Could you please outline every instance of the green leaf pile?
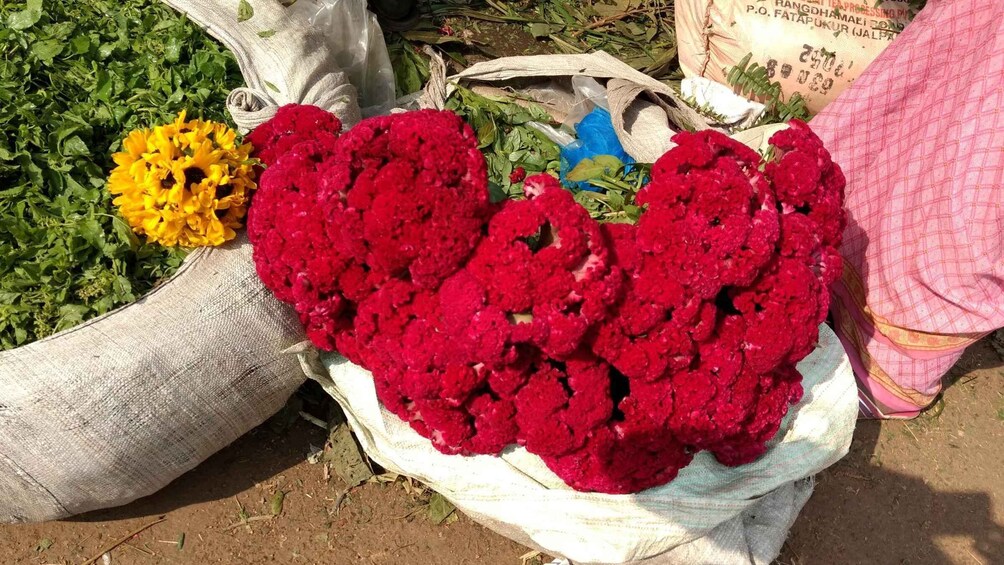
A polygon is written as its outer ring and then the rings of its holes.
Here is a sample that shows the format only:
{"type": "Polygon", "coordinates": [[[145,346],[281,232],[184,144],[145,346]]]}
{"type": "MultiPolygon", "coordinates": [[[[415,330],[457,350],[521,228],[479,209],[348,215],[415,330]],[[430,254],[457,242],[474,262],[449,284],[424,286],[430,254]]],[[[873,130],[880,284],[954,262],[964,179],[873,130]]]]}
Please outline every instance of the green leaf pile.
{"type": "Polygon", "coordinates": [[[551,116],[540,105],[529,103],[520,104],[508,99],[480,95],[459,85],[447,100],[446,107],[461,116],[475,131],[479,140],[479,147],[485,156],[488,167],[489,184],[496,202],[506,198],[520,198],[522,194],[522,182],[512,183],[510,177],[514,170],[521,167],[525,170],[527,176],[544,172],[557,176],[559,168],[560,149],[557,144],[529,125],[532,121],[547,124],[552,121],[551,116]]]}
{"type": "Polygon", "coordinates": [[[609,155],[597,155],[593,159],[585,158],[566,175],[567,180],[573,182],[586,182],[594,187],[597,191],[583,190],[575,191],[575,200],[588,210],[591,216],[602,222],[617,223],[637,223],[641,213],[641,207],[634,203],[638,191],[649,181],[652,165],[641,163],[626,164],[616,157],[609,155]]]}
{"type": "MultiPolygon", "coordinates": [[[[574,0],[522,0],[516,1],[486,0],[477,3],[457,0],[432,0],[428,3],[435,25],[449,24],[461,41],[493,58],[503,55],[528,54],[528,48],[536,52],[579,53],[603,50],[653,78],[678,80],[683,77],[677,59],[673,0],[592,0],[585,2],[574,0]],[[500,25],[498,38],[484,37],[480,30],[482,22],[488,30],[494,25],[500,25]],[[523,37],[514,36],[512,28],[517,26],[523,37]],[[511,46],[518,46],[522,53],[514,53],[511,46]],[[537,40],[528,46],[524,38],[537,40]],[[501,48],[492,44],[503,39],[501,48]],[[512,45],[505,50],[505,43],[512,45]]],[[[429,44],[412,32],[405,36],[429,44]]]]}
{"type": "Polygon", "coordinates": [[[166,123],[187,107],[190,115],[223,121],[226,92],[242,83],[234,57],[189,21],[156,0],[81,0],[50,2],[31,0],[24,2],[0,2],[0,284],[0,351],[26,344],[137,299],[179,266],[185,253],[144,244],[117,215],[104,184],[123,136],[132,129],[166,123]]]}
{"type": "MultiPolygon", "coordinates": [[[[471,125],[478,137],[479,146],[487,162],[489,186],[493,201],[499,202],[505,199],[523,199],[523,181],[513,182],[510,176],[515,169],[522,168],[527,176],[545,172],[557,178],[560,166],[560,146],[533,127],[532,122],[554,126],[550,114],[539,104],[513,97],[487,96],[458,85],[446,101],[446,108],[455,112],[471,125]]],[[[609,155],[598,155],[593,159],[586,159],[568,173],[567,180],[573,182],[587,182],[597,191],[573,189],[576,201],[588,210],[591,216],[602,222],[621,223],[635,223],[642,209],[634,204],[637,192],[648,182],[652,165],[639,163],[626,165],[617,158],[609,155]]]]}
{"type": "Polygon", "coordinates": [[[415,93],[421,90],[430,76],[428,61],[416,51],[415,47],[409,42],[396,35],[392,35],[387,38],[388,50],[394,71],[397,95],[399,97],[415,93]]]}

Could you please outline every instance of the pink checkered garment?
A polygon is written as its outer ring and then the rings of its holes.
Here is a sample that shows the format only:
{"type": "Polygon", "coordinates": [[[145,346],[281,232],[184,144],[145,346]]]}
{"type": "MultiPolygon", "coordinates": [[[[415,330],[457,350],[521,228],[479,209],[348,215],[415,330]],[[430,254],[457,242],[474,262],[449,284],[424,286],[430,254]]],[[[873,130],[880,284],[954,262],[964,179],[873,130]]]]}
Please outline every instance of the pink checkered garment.
{"type": "Polygon", "coordinates": [[[940,392],[940,379],[971,343],[1004,324],[1004,78],[1004,2],[997,0],[929,0],[925,9],[855,83],[810,123],[846,173],[849,220],[842,251],[847,267],[834,292],[834,315],[839,335],[851,353],[860,384],[863,411],[877,417],[913,417],[940,392]]]}

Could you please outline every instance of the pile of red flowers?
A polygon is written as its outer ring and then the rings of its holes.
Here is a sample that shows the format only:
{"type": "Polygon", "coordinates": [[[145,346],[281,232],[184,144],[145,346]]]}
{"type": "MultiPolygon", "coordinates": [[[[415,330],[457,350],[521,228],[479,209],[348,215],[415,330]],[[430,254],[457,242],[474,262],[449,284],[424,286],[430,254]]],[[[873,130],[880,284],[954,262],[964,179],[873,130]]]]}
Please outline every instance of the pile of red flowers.
{"type": "Polygon", "coordinates": [[[636,197],[644,209],[637,224],[598,224],[554,178],[542,174],[525,180],[525,200],[490,203],[485,162],[472,129],[451,112],[421,111],[368,119],[344,134],[337,120],[314,107],[287,106],[249,138],[267,165],[247,223],[259,275],[277,297],[295,307],[312,341],[321,349],[336,351],[372,372],[380,402],[447,454],[496,454],[511,444],[526,446],[574,489],[627,494],[669,482],[701,450],[709,450],[723,465],[741,465],[757,458],[802,390],[795,364],[813,350],[828,307],[828,288],[842,269],[837,249],[844,226],[842,173],[809,127],[799,121],[772,137],[773,159],[766,164],[757,152],[716,132],[680,133],[672,139],[678,145],[654,164],[651,181],[636,197]]]}

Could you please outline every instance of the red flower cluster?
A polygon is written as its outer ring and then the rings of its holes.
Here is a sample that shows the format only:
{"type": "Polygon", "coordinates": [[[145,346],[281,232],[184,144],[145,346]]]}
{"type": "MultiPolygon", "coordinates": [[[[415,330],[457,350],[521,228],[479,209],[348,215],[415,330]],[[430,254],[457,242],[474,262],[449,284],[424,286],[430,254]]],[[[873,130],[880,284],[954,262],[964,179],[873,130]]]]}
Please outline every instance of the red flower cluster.
{"type": "Polygon", "coordinates": [[[304,105],[288,105],[279,108],[274,117],[252,131],[245,140],[255,148],[255,155],[267,166],[272,166],[281,155],[305,140],[322,140],[333,141],[342,130],[342,124],[336,116],[316,106],[304,105]]]}
{"type": "Polygon", "coordinates": [[[771,139],[777,158],[764,167],[758,154],[741,144],[714,132],[682,133],[673,138],[677,145],[654,165],[651,183],[639,193],[637,202],[647,207],[636,226],[609,225],[618,265],[630,273],[628,288],[613,317],[600,325],[591,348],[630,380],[631,387],[623,413],[640,406],[639,414],[659,416],[651,430],[668,429],[688,450],[709,449],[724,465],[748,464],[766,450],[765,443],[776,433],[788,406],[803,394],[795,364],[811,352],[828,309],[828,286],[840,272],[840,258],[836,251],[843,228],[843,175],[807,125],[797,121],[771,139]]]}
{"type": "Polygon", "coordinates": [[[256,266],[263,281],[281,300],[294,304],[313,342],[371,370],[381,403],[447,454],[496,454],[510,444],[523,445],[575,489],[616,493],[634,492],[671,481],[699,450],[710,450],[723,464],[738,465],[757,458],[802,390],[795,364],[812,350],[828,305],[826,288],[839,273],[843,177],[817,138],[799,121],[772,139],[777,158],[765,166],[756,152],[715,132],[677,134],[675,147],[654,165],[651,183],[637,195],[645,209],[637,225],[599,224],[549,175],[526,178],[524,200],[489,204],[485,163],[472,130],[451,112],[422,111],[369,119],[339,137],[337,127],[307,107],[283,107],[275,119],[255,131],[256,149],[268,163],[248,219],[256,266]]]}

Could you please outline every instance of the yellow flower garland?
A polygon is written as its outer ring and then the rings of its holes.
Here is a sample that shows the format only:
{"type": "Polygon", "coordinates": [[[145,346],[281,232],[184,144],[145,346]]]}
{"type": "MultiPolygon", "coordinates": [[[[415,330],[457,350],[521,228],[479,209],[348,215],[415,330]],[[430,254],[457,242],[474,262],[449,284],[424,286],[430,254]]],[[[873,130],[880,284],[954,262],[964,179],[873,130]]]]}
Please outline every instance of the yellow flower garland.
{"type": "Polygon", "coordinates": [[[173,123],[156,127],[152,130],[137,130],[130,133],[123,142],[123,152],[112,155],[117,166],[111,173],[108,184],[111,193],[118,195],[113,201],[133,230],[162,245],[187,247],[216,246],[234,238],[247,209],[251,191],[255,188],[253,163],[249,156],[250,145],[236,145],[236,133],[225,124],[198,120],[186,121],[184,110],[173,123]]]}

